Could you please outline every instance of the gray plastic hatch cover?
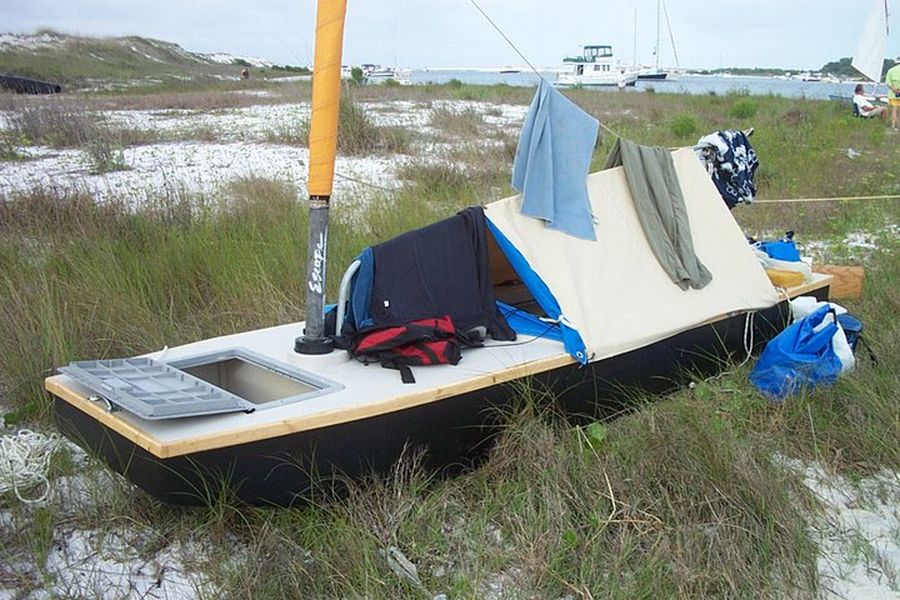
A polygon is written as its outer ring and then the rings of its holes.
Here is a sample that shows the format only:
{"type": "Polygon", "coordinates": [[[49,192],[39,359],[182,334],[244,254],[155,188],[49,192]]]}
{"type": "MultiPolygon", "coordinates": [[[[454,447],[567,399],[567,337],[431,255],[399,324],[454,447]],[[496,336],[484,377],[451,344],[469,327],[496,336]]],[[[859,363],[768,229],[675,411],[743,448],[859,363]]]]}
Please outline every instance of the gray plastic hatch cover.
{"type": "Polygon", "coordinates": [[[58,370],[88,387],[115,406],[148,420],[178,418],[243,411],[252,412],[256,408],[254,404],[167,364],[147,357],[74,362],[58,370]]]}

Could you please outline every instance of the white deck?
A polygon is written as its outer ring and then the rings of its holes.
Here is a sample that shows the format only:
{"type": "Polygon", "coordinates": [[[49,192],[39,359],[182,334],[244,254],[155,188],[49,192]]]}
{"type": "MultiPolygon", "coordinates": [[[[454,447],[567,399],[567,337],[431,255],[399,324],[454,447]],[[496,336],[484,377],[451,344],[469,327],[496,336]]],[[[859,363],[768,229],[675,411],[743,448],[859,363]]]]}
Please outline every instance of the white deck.
{"type": "MultiPolygon", "coordinates": [[[[403,384],[398,371],[360,363],[340,349],[326,356],[302,356],[293,352],[294,340],[304,330],[301,322],[201,341],[146,355],[166,362],[237,348],[249,350],[272,360],[339,383],[343,388],[323,395],[269,408],[262,407],[251,413],[237,413],[165,420],[146,420],[122,410],[107,412],[104,402],[88,400],[94,392],[64,375],[49,377],[45,385],[49,391],[160,458],[176,456],[255,441],[379,415],[471,392],[575,363],[558,341],[521,335],[516,342],[488,342],[485,348],[464,349],[462,361],[457,365],[413,367],[416,384],[403,384]]],[[[813,282],[785,291],[785,297],[796,297],[829,285],[832,277],[814,273],[813,282]]],[[[706,323],[731,315],[723,315],[706,323]]]]}
{"type": "MultiPolygon", "coordinates": [[[[414,405],[447,395],[441,391],[471,382],[469,389],[488,387],[500,372],[538,361],[543,364],[547,358],[554,359],[548,367],[571,362],[560,342],[520,335],[516,342],[488,342],[484,348],[465,349],[460,363],[456,366],[444,365],[412,368],[417,383],[403,384],[398,371],[359,363],[341,349],[323,357],[298,355],[293,350],[294,340],[303,330],[302,322],[206,340],[146,355],[168,361],[239,347],[255,352],[273,360],[341,384],[344,388],[319,396],[272,408],[261,407],[251,414],[240,413],[165,420],[146,420],[122,410],[105,416],[119,422],[114,428],[122,433],[138,430],[161,446],[203,438],[226,437],[234,433],[271,426],[288,431],[300,431],[321,425],[322,421],[315,417],[328,417],[328,421],[338,422],[414,405]]],[[[65,375],[51,378],[62,387],[82,398],[94,393],[65,375]]],[[[82,409],[87,400],[65,398],[82,409]]],[[[103,402],[90,402],[99,409],[103,402]]]]}

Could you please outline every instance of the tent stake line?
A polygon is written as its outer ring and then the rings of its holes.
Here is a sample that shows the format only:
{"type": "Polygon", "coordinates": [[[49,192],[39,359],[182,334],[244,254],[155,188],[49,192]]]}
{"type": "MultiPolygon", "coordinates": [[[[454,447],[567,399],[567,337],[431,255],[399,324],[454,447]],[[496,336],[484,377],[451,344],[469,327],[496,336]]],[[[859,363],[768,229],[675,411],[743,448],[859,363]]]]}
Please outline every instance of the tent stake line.
{"type": "Polygon", "coordinates": [[[803,203],[826,202],[858,201],[879,200],[893,200],[900,199],[900,195],[895,194],[893,195],[859,196],[837,197],[809,198],[777,199],[762,199],[756,200],[751,204],[767,204],[790,203],[803,203]]]}

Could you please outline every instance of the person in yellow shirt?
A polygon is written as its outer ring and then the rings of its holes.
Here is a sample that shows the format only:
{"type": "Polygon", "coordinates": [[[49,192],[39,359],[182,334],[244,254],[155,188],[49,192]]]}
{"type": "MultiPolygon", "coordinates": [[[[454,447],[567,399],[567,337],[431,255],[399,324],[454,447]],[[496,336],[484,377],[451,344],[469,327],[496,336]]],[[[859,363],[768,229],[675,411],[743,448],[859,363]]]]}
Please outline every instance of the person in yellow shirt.
{"type": "Polygon", "coordinates": [[[898,121],[900,121],[900,57],[895,58],[895,65],[887,71],[885,78],[886,83],[890,89],[889,100],[889,104],[891,107],[891,126],[894,130],[898,128],[898,121]]]}

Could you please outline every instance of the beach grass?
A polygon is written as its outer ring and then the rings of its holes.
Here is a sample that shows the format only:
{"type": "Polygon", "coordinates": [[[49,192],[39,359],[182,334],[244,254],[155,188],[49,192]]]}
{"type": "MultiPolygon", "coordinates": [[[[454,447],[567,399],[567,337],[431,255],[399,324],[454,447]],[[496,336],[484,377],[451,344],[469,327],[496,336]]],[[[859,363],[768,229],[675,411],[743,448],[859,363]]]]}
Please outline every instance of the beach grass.
{"type": "MultiPolygon", "coordinates": [[[[442,592],[450,598],[817,597],[816,548],[807,529],[817,507],[797,476],[775,457],[818,461],[832,471],[861,479],[885,469],[900,470],[900,407],[895,398],[900,385],[900,265],[896,235],[900,203],[890,201],[744,206],[734,212],[745,231],[756,236],[796,228],[802,241],[822,241],[817,253],[831,260],[864,262],[867,272],[864,296],[846,305],[863,320],[878,363],[861,356],[858,370],[831,387],[803,394],[775,407],[746,383],[752,361],[660,399],[635,395],[623,413],[576,427],[556,412],[553,397],[525,383],[509,389],[517,404],[482,468],[449,480],[423,470],[418,452],[411,448],[388,478],[351,483],[347,497],[283,509],[243,507],[219,489],[208,490],[208,509],[167,508],[85,458],[61,453],[50,470],[56,497],[38,508],[1,496],[0,587],[35,592],[59,576],[46,562],[61,534],[76,527],[105,535],[137,530],[127,546],[147,561],[176,541],[202,547],[187,564],[204,578],[199,597],[270,598],[433,598],[442,592]],[[417,567],[420,584],[396,574],[388,557],[395,548],[417,567]],[[878,235],[876,247],[852,255],[844,239],[862,231],[878,235]]],[[[52,415],[42,379],[68,361],[135,355],[204,338],[303,319],[306,213],[302,190],[280,181],[250,177],[232,182],[213,195],[174,192],[138,206],[114,201],[98,204],[88,195],[45,187],[0,198],[0,390],[8,425],[47,427],[52,415]]],[[[693,142],[671,124],[681,115],[689,115],[700,133],[727,126],[756,127],[753,143],[762,157],[760,195],[771,197],[899,193],[889,164],[897,164],[899,140],[874,124],[852,120],[838,104],[771,97],[596,94],[575,90],[573,96],[612,129],[640,142],[674,146],[693,142]],[[848,159],[847,146],[862,152],[862,158],[848,159]]],[[[506,194],[514,140],[481,140],[485,128],[467,112],[434,121],[457,141],[450,163],[413,159],[398,172],[401,187],[335,203],[329,238],[328,297],[334,297],[341,270],[365,246],[506,194]]],[[[528,103],[528,89],[449,85],[355,90],[357,102],[415,99],[528,103]]],[[[606,136],[593,161],[601,166],[612,141],[606,136]]]]}

